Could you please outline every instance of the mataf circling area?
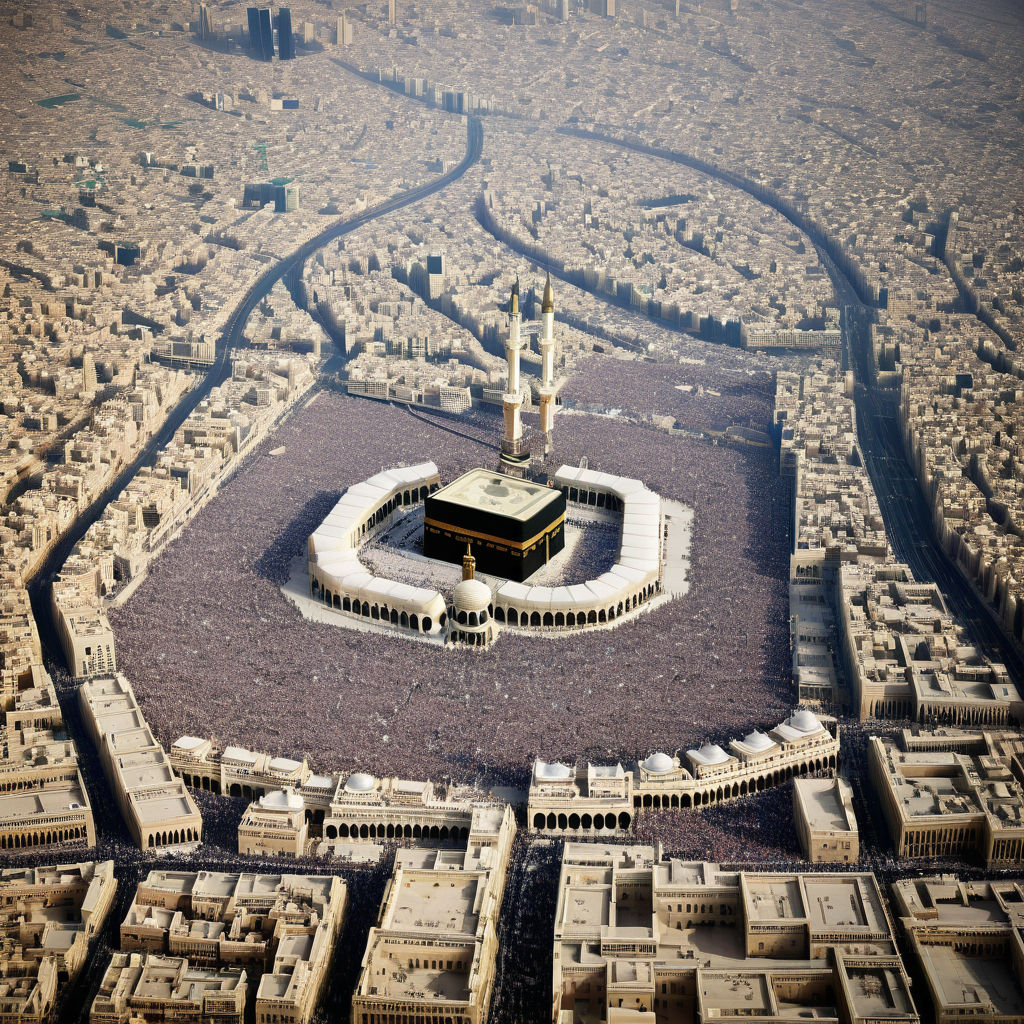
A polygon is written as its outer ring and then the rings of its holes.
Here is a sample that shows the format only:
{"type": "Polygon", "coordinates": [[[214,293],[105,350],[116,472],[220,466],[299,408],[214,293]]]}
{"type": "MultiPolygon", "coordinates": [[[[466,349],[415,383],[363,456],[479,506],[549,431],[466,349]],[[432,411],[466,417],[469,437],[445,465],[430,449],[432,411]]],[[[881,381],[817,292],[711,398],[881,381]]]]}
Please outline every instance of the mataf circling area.
{"type": "Polygon", "coordinates": [[[324,392],[288,420],[170,547],[127,603],[111,613],[121,663],[154,730],[168,743],[186,733],[295,756],[314,753],[318,765],[415,778],[487,776],[524,783],[533,757],[567,760],[583,756],[645,756],[652,749],[699,748],[706,739],[743,733],[788,715],[787,481],[779,481],[771,452],[718,447],[604,418],[577,415],[563,418],[557,456],[569,466],[590,452],[604,452],[595,470],[635,479],[694,511],[689,590],[685,599],[654,607],[627,625],[629,644],[618,643],[621,630],[570,633],[554,643],[540,635],[510,631],[488,650],[447,650],[372,631],[351,630],[305,619],[280,591],[311,535],[347,489],[391,466],[434,461],[446,481],[492,457],[493,417],[460,422],[457,434],[444,419],[409,430],[407,411],[324,392]]]}

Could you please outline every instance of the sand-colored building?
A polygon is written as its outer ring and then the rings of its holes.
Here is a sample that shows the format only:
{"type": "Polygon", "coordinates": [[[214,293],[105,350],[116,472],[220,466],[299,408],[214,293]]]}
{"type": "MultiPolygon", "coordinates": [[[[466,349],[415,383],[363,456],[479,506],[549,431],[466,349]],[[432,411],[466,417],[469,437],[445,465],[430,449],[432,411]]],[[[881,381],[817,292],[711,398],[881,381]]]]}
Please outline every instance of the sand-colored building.
{"type": "Polygon", "coordinates": [[[299,857],[306,854],[309,835],[304,800],[292,787],[281,790],[276,790],[260,797],[248,806],[238,827],[238,847],[241,854],[249,856],[265,855],[299,857]]]}
{"type": "Polygon", "coordinates": [[[994,663],[969,643],[962,627],[953,619],[936,584],[917,582],[906,566],[892,563],[884,565],[843,565],[837,577],[840,635],[847,678],[851,681],[853,707],[860,718],[908,718],[923,724],[960,727],[1001,728],[1024,719],[1024,701],[1002,664],[994,663]]]}
{"type": "Polygon", "coordinates": [[[76,980],[85,965],[91,943],[104,924],[114,901],[117,886],[113,861],[72,863],[30,868],[8,868],[0,871],[0,1018],[6,1022],[43,1022],[51,1018],[64,986],[76,980]]]}
{"type": "Polygon", "coordinates": [[[511,807],[476,807],[465,849],[402,849],[397,852],[394,873],[387,888],[376,926],[370,931],[358,984],[352,999],[352,1024],[381,1024],[385,1021],[421,1024],[449,1021],[461,1024],[486,1024],[495,977],[498,942],[496,928],[515,829],[511,807]]]}
{"type": "Polygon", "coordinates": [[[35,664],[25,674],[12,706],[0,716],[0,852],[70,844],[86,847],[95,845],[94,820],[89,798],[79,767],[77,750],[73,741],[63,734],[63,719],[52,681],[41,664],[35,664]]]}
{"type": "Polygon", "coordinates": [[[154,737],[139,708],[131,685],[122,674],[85,681],[78,690],[85,726],[99,753],[107,780],[113,790],[132,839],[142,849],[186,848],[198,845],[202,839],[202,818],[189,791],[171,767],[164,749],[154,737]]]}
{"type": "Polygon", "coordinates": [[[794,779],[793,788],[794,821],[798,838],[805,858],[813,863],[855,863],[859,857],[859,833],[852,802],[852,789],[844,778],[838,776],[829,779],[813,778],[794,779]]]}
{"type": "Polygon", "coordinates": [[[919,1023],[881,892],[871,873],[811,874],[729,872],[714,864],[663,860],[655,847],[565,843],[554,931],[553,987],[551,1017],[553,1024],[655,1024],[656,1020],[705,1023],[736,1020],[773,1022],[804,1018],[848,1024],[919,1023]]]}
{"type": "Polygon", "coordinates": [[[1024,854],[1024,788],[1018,780],[1024,741],[1018,733],[982,733],[983,750],[964,753],[964,734],[940,735],[950,743],[926,743],[927,732],[909,736],[916,749],[902,749],[906,738],[872,737],[869,742],[870,772],[899,858],[955,857],[976,859],[991,867],[1018,867],[1024,854]]]}
{"type": "Polygon", "coordinates": [[[588,764],[584,769],[538,759],[534,765],[529,792],[527,820],[531,831],[553,834],[602,836],[627,832],[637,810],[701,807],[771,788],[800,775],[835,771],[839,755],[839,728],[834,719],[820,718],[804,708],[768,732],[754,731],[742,738],[730,741],[727,749],[710,742],[686,751],[684,757],[657,751],[634,766],[588,764]]]}
{"type": "Polygon", "coordinates": [[[89,1024],[131,1024],[140,1019],[150,1022],[187,1020],[193,1024],[243,1024],[248,986],[246,970],[236,967],[212,968],[190,964],[187,959],[159,954],[118,952],[113,954],[90,1010],[89,1024]]]}
{"type": "Polygon", "coordinates": [[[255,990],[255,1016],[260,1024],[303,1024],[310,1019],[322,992],[328,967],[347,907],[347,887],[342,879],[327,875],[263,875],[248,873],[153,871],[141,882],[120,929],[121,952],[186,959],[190,969],[243,968],[248,981],[259,980],[255,990]]]}
{"type": "Polygon", "coordinates": [[[481,792],[467,787],[435,788],[434,782],[375,777],[364,772],[355,772],[339,782],[324,821],[324,839],[336,849],[347,841],[404,838],[465,841],[470,839],[476,810],[485,798],[481,792]]]}
{"type": "Polygon", "coordinates": [[[1015,1024],[1024,1023],[1024,940],[1020,931],[1024,920],[1024,880],[1019,878],[988,881],[963,881],[950,874],[906,879],[893,883],[895,908],[914,957],[926,982],[935,1024],[952,1024],[966,1020],[1015,1024]]]}

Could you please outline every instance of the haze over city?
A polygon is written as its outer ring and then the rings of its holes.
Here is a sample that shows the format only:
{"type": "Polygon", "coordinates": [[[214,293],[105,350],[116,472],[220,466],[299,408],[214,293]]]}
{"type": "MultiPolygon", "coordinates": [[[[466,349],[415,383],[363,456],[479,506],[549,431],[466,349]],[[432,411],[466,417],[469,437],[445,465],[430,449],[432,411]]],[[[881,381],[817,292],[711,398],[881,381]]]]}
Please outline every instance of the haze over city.
{"type": "Polygon", "coordinates": [[[16,1024],[712,1024],[813,1020],[849,1024],[1024,1021],[1024,13],[1015,0],[435,0],[299,0],[268,7],[226,0],[94,0],[0,6],[0,1019],[16,1024]]]}

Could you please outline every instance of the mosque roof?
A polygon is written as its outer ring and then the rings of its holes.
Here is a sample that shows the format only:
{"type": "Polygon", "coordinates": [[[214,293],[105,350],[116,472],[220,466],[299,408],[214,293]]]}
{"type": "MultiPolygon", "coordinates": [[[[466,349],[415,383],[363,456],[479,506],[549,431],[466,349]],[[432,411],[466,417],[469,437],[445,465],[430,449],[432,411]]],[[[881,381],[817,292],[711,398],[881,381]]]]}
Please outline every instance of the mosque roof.
{"type": "Polygon", "coordinates": [[[654,773],[665,773],[673,770],[676,766],[674,761],[670,756],[663,752],[654,752],[641,765],[646,771],[654,773]]]}
{"type": "Polygon", "coordinates": [[[686,752],[697,762],[708,766],[722,764],[729,760],[729,755],[717,744],[706,743],[697,750],[690,750],[686,752]]]}
{"type": "Polygon", "coordinates": [[[369,792],[375,787],[375,779],[370,775],[360,772],[355,772],[347,779],[344,787],[347,792],[369,792]]]}

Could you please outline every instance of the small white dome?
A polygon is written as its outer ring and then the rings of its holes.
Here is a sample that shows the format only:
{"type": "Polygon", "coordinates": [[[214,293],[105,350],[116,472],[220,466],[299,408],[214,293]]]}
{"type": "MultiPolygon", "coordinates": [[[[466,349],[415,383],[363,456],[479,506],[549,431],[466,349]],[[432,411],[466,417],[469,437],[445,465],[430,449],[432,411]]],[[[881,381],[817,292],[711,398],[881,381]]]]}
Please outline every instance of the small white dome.
{"type": "Polygon", "coordinates": [[[775,744],[768,736],[758,730],[754,730],[745,737],[743,741],[744,745],[756,751],[762,751],[768,749],[775,744]]]}
{"type": "Polygon", "coordinates": [[[699,750],[695,752],[698,760],[705,764],[710,765],[720,764],[726,762],[729,758],[725,751],[717,744],[705,743],[699,750]]]}
{"type": "Polygon", "coordinates": [[[820,731],[823,727],[815,715],[807,709],[798,711],[785,723],[792,728],[803,733],[808,734],[820,731]]]}
{"type": "Polygon", "coordinates": [[[651,755],[642,763],[642,767],[647,771],[653,773],[665,773],[675,769],[675,764],[673,759],[663,752],[656,752],[651,755]]]}
{"type": "Polygon", "coordinates": [[[559,762],[548,763],[538,759],[536,769],[537,777],[550,780],[559,780],[568,779],[572,773],[570,768],[566,765],[559,762]]]}
{"type": "Polygon", "coordinates": [[[302,809],[304,805],[303,798],[290,787],[283,790],[272,791],[259,799],[262,806],[269,809],[294,810],[302,809]]]}
{"type": "Polygon", "coordinates": [[[346,791],[359,793],[371,791],[375,785],[375,779],[371,776],[364,773],[358,772],[351,775],[347,780],[344,787],[346,791]]]}
{"type": "Polygon", "coordinates": [[[455,586],[453,597],[453,605],[457,611],[478,612],[486,610],[491,603],[492,595],[490,588],[480,580],[474,579],[464,580],[455,586]]]}

